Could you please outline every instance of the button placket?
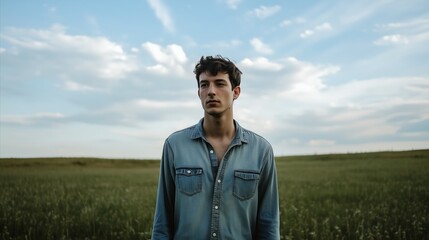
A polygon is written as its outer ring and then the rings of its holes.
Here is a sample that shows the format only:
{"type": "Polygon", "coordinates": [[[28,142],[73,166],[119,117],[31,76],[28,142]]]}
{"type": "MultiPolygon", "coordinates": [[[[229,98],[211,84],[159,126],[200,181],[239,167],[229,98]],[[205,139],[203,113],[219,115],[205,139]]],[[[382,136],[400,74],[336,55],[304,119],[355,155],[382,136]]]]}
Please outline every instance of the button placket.
{"type": "MultiPolygon", "coordinates": [[[[236,145],[238,145],[234,140],[228,149],[226,153],[218,168],[217,174],[214,175],[216,180],[217,184],[214,184],[213,198],[212,205],[213,209],[211,217],[211,227],[212,235],[211,239],[218,239],[219,237],[217,233],[220,231],[220,225],[219,221],[220,217],[220,212],[219,208],[221,203],[223,178],[225,173],[225,169],[227,165],[228,161],[228,157],[232,148],[236,145]]],[[[209,148],[210,157],[213,164],[217,164],[217,157],[214,152],[213,148],[209,148]]]]}

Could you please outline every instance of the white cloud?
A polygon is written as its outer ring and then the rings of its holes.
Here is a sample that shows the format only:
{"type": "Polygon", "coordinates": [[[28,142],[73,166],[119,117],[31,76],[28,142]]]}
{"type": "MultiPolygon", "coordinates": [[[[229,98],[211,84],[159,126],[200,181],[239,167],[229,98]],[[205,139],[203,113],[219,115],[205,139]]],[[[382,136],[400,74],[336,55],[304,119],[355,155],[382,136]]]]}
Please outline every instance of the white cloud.
{"type": "Polygon", "coordinates": [[[412,19],[407,21],[399,22],[378,25],[374,28],[376,32],[386,32],[390,33],[383,36],[372,42],[376,45],[405,45],[418,43],[425,42],[429,41],[429,19],[423,18],[419,18],[417,19],[412,19]]]}
{"type": "Polygon", "coordinates": [[[325,22],[325,23],[322,24],[315,27],[315,31],[328,31],[332,30],[332,27],[330,23],[325,22]]]}
{"type": "Polygon", "coordinates": [[[332,31],[333,29],[330,23],[326,22],[324,23],[316,26],[312,29],[308,29],[301,33],[300,36],[302,38],[307,38],[317,33],[324,32],[332,31]]]}
{"type": "Polygon", "coordinates": [[[398,44],[407,44],[410,42],[408,38],[406,36],[398,35],[400,34],[397,34],[393,35],[387,35],[380,38],[375,41],[374,42],[375,45],[381,45],[398,44]]]}
{"type": "Polygon", "coordinates": [[[97,88],[93,87],[83,84],[73,81],[66,81],[63,85],[62,87],[67,90],[72,91],[106,91],[100,88],[97,88]]]}
{"type": "Polygon", "coordinates": [[[280,27],[289,27],[295,24],[302,24],[308,21],[305,18],[301,17],[296,17],[298,18],[291,19],[287,19],[283,20],[280,24],[280,27]]]}
{"type": "MultiPolygon", "coordinates": [[[[1,33],[2,40],[6,40],[10,45],[1,55],[2,91],[1,95],[5,97],[4,104],[15,105],[8,97],[19,94],[19,99],[33,100],[29,107],[36,105],[34,110],[43,112],[52,109],[50,102],[56,102],[54,109],[59,105],[74,106],[67,110],[68,114],[64,115],[48,113],[38,114],[16,114],[12,111],[2,113],[1,123],[8,125],[21,125],[51,129],[60,124],[68,129],[82,123],[100,127],[128,125],[131,129],[145,122],[146,126],[161,118],[168,119],[178,108],[182,108],[179,114],[175,113],[175,119],[183,125],[183,120],[191,117],[198,118],[200,114],[193,114],[195,109],[199,110],[195,84],[191,77],[192,71],[188,65],[188,59],[182,47],[176,44],[164,46],[148,42],[141,46],[144,51],[136,49],[125,52],[121,46],[103,37],[78,36],[67,34],[64,27],[59,25],[47,30],[23,29],[12,28],[1,33]],[[143,97],[162,102],[166,99],[174,99],[175,104],[163,109],[135,103],[132,99],[143,97]],[[195,97],[196,106],[189,107],[187,101],[195,97]],[[69,92],[66,96],[58,92],[58,87],[69,92]],[[105,79],[121,79],[121,81],[105,81],[105,79]],[[147,73],[159,73],[163,76],[155,76],[147,73]]],[[[177,126],[175,122],[166,124],[172,127],[177,126]]],[[[156,134],[164,136],[169,133],[159,132],[156,134]]],[[[56,137],[64,139],[64,135],[56,137]]]]}
{"type": "Polygon", "coordinates": [[[350,135],[357,139],[367,139],[377,137],[386,137],[405,134],[399,129],[409,126],[415,125],[422,121],[429,120],[429,114],[427,114],[425,109],[429,107],[429,86],[427,78],[418,78],[406,77],[404,78],[393,78],[371,79],[360,81],[355,81],[330,88],[323,92],[326,103],[337,108],[343,109],[342,111],[331,115],[331,119],[346,126],[347,122],[352,123],[355,130],[350,135]]]}
{"type": "Polygon", "coordinates": [[[92,37],[77,35],[70,35],[65,32],[65,27],[58,25],[54,25],[51,29],[47,30],[8,28],[0,37],[8,42],[13,46],[14,52],[4,57],[5,63],[10,62],[17,62],[15,68],[26,69],[28,73],[33,72],[41,73],[39,74],[56,72],[60,75],[78,79],[83,75],[90,75],[96,78],[107,79],[119,79],[123,78],[128,74],[137,70],[137,64],[132,56],[125,53],[121,45],[115,43],[104,37],[92,37]]]}
{"type": "Polygon", "coordinates": [[[300,35],[301,38],[305,38],[309,37],[314,34],[314,31],[312,30],[306,30],[300,34],[300,35]]]}
{"type": "Polygon", "coordinates": [[[418,19],[413,19],[401,22],[396,22],[392,23],[384,24],[377,25],[377,28],[382,29],[391,29],[389,30],[398,29],[411,29],[409,28],[416,29],[428,29],[429,27],[429,19],[425,18],[416,18],[418,19]]]}
{"type": "Polygon", "coordinates": [[[147,66],[146,69],[150,72],[152,72],[156,74],[166,75],[170,73],[170,70],[166,67],[160,64],[158,64],[151,66],[147,66]]]}
{"type": "Polygon", "coordinates": [[[147,51],[156,62],[156,64],[152,66],[147,67],[147,69],[154,72],[154,73],[165,74],[174,72],[179,75],[186,74],[185,70],[185,66],[188,60],[188,59],[182,47],[176,44],[167,45],[166,47],[162,47],[162,46],[151,42],[147,42],[142,44],[142,48],[147,51]]]}
{"type": "MultiPolygon", "coordinates": [[[[237,111],[240,120],[245,125],[250,125],[258,132],[267,137],[272,142],[277,154],[289,154],[300,151],[307,152],[312,151],[316,153],[356,151],[360,149],[366,151],[373,150],[388,150],[397,148],[396,142],[406,143],[405,138],[410,142],[403,146],[405,150],[408,146],[422,146],[427,142],[428,130],[424,130],[429,122],[429,115],[426,110],[429,106],[429,78],[414,78],[410,77],[360,80],[331,86],[322,81],[323,88],[317,87],[318,81],[308,82],[309,86],[316,84],[312,92],[302,92],[296,95],[292,90],[279,94],[283,89],[273,86],[271,76],[267,75],[263,83],[271,85],[269,97],[260,93],[253,96],[245,96],[245,102],[239,103],[241,111],[237,111]],[[261,125],[268,120],[272,120],[270,129],[261,125]],[[363,144],[369,147],[371,142],[374,146],[370,148],[362,148],[363,144]],[[250,110],[243,114],[243,108],[250,110]],[[376,149],[375,145],[381,148],[376,149]]],[[[306,77],[317,76],[323,76],[330,71],[313,63],[300,63],[299,67],[291,74],[301,77],[288,88],[293,88],[301,81],[306,81],[306,77]],[[304,71],[305,68],[314,68],[310,71],[304,71]]]]}
{"type": "Polygon", "coordinates": [[[161,0],[147,0],[150,6],[155,12],[156,17],[160,20],[164,27],[170,32],[174,32],[175,30],[174,24],[171,17],[168,9],[161,0]]]}
{"type": "Polygon", "coordinates": [[[291,98],[297,100],[310,103],[317,102],[320,97],[320,90],[327,87],[324,82],[326,78],[336,73],[340,70],[340,66],[330,65],[318,65],[301,61],[293,57],[281,59],[274,61],[264,57],[259,57],[255,58],[245,58],[239,63],[239,67],[243,70],[245,79],[243,83],[246,87],[246,91],[251,94],[259,94],[264,95],[265,92],[269,92],[269,96],[276,96],[287,99],[291,98]]]}
{"type": "Polygon", "coordinates": [[[282,69],[283,68],[282,64],[270,61],[266,58],[262,57],[252,59],[246,58],[241,61],[240,64],[241,65],[244,67],[252,69],[267,71],[278,71],[282,69]]]}
{"type": "Polygon", "coordinates": [[[261,6],[247,13],[250,15],[255,16],[258,18],[263,19],[271,16],[275,14],[281,10],[281,6],[279,5],[276,5],[272,6],[261,6]]]}
{"type": "Polygon", "coordinates": [[[411,42],[416,43],[424,42],[428,42],[429,40],[429,31],[421,33],[411,36],[412,37],[409,37],[411,42]]]}
{"type": "Polygon", "coordinates": [[[326,87],[324,80],[327,77],[336,73],[340,70],[340,66],[330,65],[316,65],[308,62],[304,62],[297,59],[293,57],[288,57],[287,62],[291,69],[290,78],[294,80],[294,83],[284,94],[306,101],[311,101],[313,97],[317,98],[320,91],[326,87]],[[310,97],[309,99],[309,94],[314,94],[310,97]]]}
{"type": "Polygon", "coordinates": [[[53,121],[64,119],[65,117],[63,114],[59,113],[36,113],[32,114],[19,115],[15,114],[9,114],[1,115],[0,118],[0,122],[4,124],[28,125],[35,124],[46,124],[53,121]]]}
{"type": "MultiPolygon", "coordinates": [[[[192,98],[186,97],[187,98],[174,97],[171,99],[164,99],[138,98],[119,100],[107,105],[106,105],[68,117],[69,120],[84,122],[88,124],[103,125],[107,125],[115,127],[126,126],[133,128],[139,128],[143,125],[158,124],[165,124],[176,121],[181,121],[184,119],[192,118],[197,119],[198,117],[197,111],[200,109],[197,95],[195,90],[192,98]],[[171,117],[174,112],[174,118],[171,117]]],[[[159,130],[160,134],[164,130],[159,130]]],[[[151,129],[151,131],[156,131],[155,129],[151,129]]]]}
{"type": "Polygon", "coordinates": [[[256,51],[263,54],[272,54],[273,50],[267,45],[264,43],[258,38],[254,38],[252,39],[251,39],[250,43],[254,49],[256,51]]]}
{"type": "Polygon", "coordinates": [[[237,9],[238,5],[240,4],[241,0],[226,0],[226,2],[229,8],[233,9],[237,9]]]}
{"type": "Polygon", "coordinates": [[[388,107],[392,107],[395,105],[400,105],[406,103],[414,103],[425,101],[429,101],[426,96],[429,96],[429,78],[405,77],[401,78],[379,78],[357,81],[353,81],[334,87],[328,88],[326,94],[334,96],[329,98],[331,103],[336,105],[351,106],[358,108],[368,106],[379,108],[388,107]]]}
{"type": "Polygon", "coordinates": [[[138,107],[155,109],[157,110],[162,109],[160,108],[166,109],[185,108],[189,108],[198,107],[199,105],[198,101],[176,101],[168,100],[162,101],[146,99],[138,99],[133,101],[133,104],[137,105],[138,107]]]}

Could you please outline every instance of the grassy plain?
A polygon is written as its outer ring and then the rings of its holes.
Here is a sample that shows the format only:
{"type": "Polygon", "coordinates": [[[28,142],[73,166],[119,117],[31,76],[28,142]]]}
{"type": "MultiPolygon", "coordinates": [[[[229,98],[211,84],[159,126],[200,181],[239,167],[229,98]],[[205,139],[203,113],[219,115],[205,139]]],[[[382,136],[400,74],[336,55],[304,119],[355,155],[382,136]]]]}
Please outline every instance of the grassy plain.
{"type": "MultiPolygon", "coordinates": [[[[281,234],[283,239],[429,239],[429,150],[414,151],[321,155],[286,157],[277,157],[281,211],[281,234]]],[[[159,161],[116,160],[75,158],[56,158],[34,159],[0,159],[0,239],[150,239],[158,176],[159,161]]]]}

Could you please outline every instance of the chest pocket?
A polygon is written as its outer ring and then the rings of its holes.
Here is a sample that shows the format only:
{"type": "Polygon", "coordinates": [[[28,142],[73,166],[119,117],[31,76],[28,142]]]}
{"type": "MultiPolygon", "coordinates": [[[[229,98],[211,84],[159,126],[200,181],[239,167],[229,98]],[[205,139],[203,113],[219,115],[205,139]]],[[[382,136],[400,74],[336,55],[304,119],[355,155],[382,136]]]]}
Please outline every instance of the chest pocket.
{"type": "Polygon", "coordinates": [[[176,170],[177,186],[180,192],[181,192],[187,195],[191,196],[202,191],[202,175],[203,171],[202,168],[179,168],[177,169],[176,170]]]}
{"type": "Polygon", "coordinates": [[[245,200],[249,199],[253,197],[257,188],[258,183],[260,175],[258,172],[249,171],[245,170],[237,170],[235,171],[234,172],[234,177],[233,194],[238,198],[241,200],[245,200]]]}

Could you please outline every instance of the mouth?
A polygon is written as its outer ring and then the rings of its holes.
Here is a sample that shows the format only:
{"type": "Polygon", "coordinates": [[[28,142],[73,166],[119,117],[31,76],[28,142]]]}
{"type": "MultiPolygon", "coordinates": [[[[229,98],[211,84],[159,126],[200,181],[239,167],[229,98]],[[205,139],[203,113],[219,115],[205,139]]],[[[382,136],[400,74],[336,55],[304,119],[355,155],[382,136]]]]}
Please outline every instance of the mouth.
{"type": "Polygon", "coordinates": [[[214,100],[208,100],[207,102],[206,100],[206,104],[215,104],[220,103],[220,101],[214,100]]]}

